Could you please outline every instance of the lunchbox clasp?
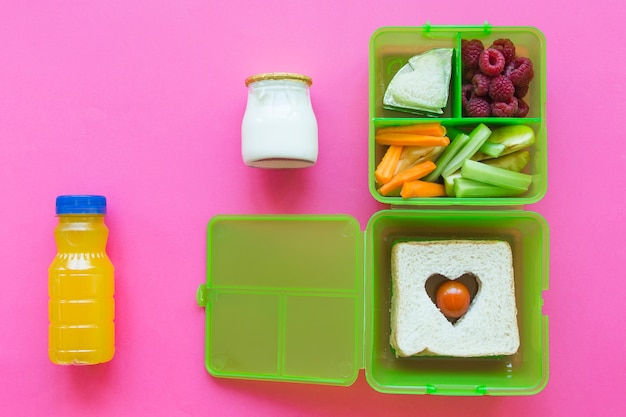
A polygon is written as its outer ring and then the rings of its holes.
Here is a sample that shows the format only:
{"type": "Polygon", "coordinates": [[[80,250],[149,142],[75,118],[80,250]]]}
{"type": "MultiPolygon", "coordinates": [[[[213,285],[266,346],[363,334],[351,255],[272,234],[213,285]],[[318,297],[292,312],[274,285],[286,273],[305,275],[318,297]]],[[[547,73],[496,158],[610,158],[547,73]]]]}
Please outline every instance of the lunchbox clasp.
{"type": "Polygon", "coordinates": [[[196,298],[197,304],[201,307],[205,307],[208,305],[209,295],[209,290],[208,285],[204,284],[200,284],[198,288],[196,294],[196,298]]]}
{"type": "Polygon", "coordinates": [[[457,26],[436,25],[432,26],[429,20],[422,27],[424,33],[430,33],[438,31],[448,31],[452,29],[457,29],[462,30],[465,32],[478,32],[482,31],[486,35],[490,34],[492,30],[492,26],[486,19],[482,25],[468,26],[457,27],[457,26]]]}

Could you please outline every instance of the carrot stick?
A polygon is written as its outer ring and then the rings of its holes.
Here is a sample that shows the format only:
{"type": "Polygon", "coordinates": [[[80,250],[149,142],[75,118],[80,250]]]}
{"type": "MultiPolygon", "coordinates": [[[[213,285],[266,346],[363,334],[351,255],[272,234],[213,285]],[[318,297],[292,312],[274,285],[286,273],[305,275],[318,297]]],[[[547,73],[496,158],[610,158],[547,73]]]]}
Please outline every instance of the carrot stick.
{"type": "Polygon", "coordinates": [[[422,124],[417,124],[402,126],[392,126],[378,129],[376,134],[397,133],[405,133],[425,135],[436,136],[446,136],[446,128],[439,123],[424,123],[422,124]]]}
{"type": "Polygon", "coordinates": [[[445,188],[443,184],[436,183],[417,180],[413,181],[404,182],[401,191],[401,196],[405,199],[415,197],[439,197],[446,196],[445,188]]]}
{"type": "Polygon", "coordinates": [[[387,183],[393,176],[394,174],[403,149],[403,147],[398,145],[389,146],[382,159],[377,167],[375,171],[375,177],[377,182],[383,184],[387,183]]]}
{"type": "Polygon", "coordinates": [[[449,138],[445,136],[422,135],[407,133],[385,133],[381,134],[377,134],[375,137],[376,142],[383,145],[419,146],[447,146],[450,142],[449,138]]]}
{"type": "Polygon", "coordinates": [[[425,161],[401,172],[395,175],[386,183],[379,188],[379,192],[384,196],[388,195],[392,191],[401,187],[404,182],[417,180],[427,175],[435,169],[436,165],[431,161],[425,161]]]}

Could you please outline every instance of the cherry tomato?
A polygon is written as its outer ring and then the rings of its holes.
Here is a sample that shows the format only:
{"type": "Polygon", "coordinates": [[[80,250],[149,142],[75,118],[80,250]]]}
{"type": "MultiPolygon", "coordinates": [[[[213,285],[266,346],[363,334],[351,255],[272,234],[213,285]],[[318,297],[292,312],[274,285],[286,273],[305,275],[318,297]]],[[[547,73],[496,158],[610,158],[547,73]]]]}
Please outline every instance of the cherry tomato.
{"type": "Polygon", "coordinates": [[[454,281],[446,281],[439,286],[436,292],[436,305],[445,316],[452,319],[457,319],[464,315],[468,310],[470,303],[470,296],[468,288],[462,283],[454,281]]]}

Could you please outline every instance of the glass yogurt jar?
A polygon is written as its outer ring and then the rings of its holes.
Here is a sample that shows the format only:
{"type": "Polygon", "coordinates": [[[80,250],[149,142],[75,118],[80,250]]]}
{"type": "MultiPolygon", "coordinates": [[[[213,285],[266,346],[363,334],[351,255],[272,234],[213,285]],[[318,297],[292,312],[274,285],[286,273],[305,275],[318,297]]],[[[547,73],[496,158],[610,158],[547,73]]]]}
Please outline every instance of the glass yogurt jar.
{"type": "Polygon", "coordinates": [[[317,121],[311,104],[310,95],[311,78],[305,75],[281,72],[252,75],[246,79],[245,83],[248,88],[248,99],[242,123],[242,157],[247,166],[263,168],[299,168],[311,166],[316,163],[318,154],[318,130],[317,121]]]}

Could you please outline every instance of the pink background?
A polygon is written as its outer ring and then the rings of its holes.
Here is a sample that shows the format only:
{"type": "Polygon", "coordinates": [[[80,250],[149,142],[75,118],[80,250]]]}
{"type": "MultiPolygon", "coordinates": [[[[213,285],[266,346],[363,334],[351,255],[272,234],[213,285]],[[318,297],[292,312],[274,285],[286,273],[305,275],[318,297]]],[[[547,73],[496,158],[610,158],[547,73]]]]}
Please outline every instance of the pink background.
{"type": "Polygon", "coordinates": [[[0,409],[3,415],[228,415],[317,416],[330,415],[471,415],[492,416],[621,415],[626,409],[626,339],[624,333],[624,207],[626,144],[623,136],[625,36],[621,1],[585,1],[463,2],[286,0],[210,2],[205,0],[5,1],[0,6],[0,162],[2,290],[0,294],[0,409]],[[197,307],[194,294],[205,273],[205,226],[218,213],[349,213],[364,226],[371,215],[382,208],[367,190],[368,44],[371,33],[381,25],[480,24],[485,20],[497,26],[528,25],[542,29],[548,44],[547,78],[549,149],[549,191],[542,201],[526,208],[544,214],[551,227],[551,286],[545,297],[545,311],[550,317],[551,376],[547,388],[537,396],[509,398],[456,398],[378,394],[367,384],[363,372],[351,388],[215,379],[206,372],[203,362],[204,310],[197,307]],[[51,365],[47,356],[47,268],[55,253],[53,237],[55,196],[66,193],[103,193],[109,198],[109,252],[117,268],[117,356],[110,364],[94,367],[70,368],[51,365]],[[262,71],[303,72],[313,77],[312,97],[320,128],[320,160],[314,168],[293,172],[262,171],[244,167],[240,155],[240,125],[246,99],[245,77],[262,71]]]}

